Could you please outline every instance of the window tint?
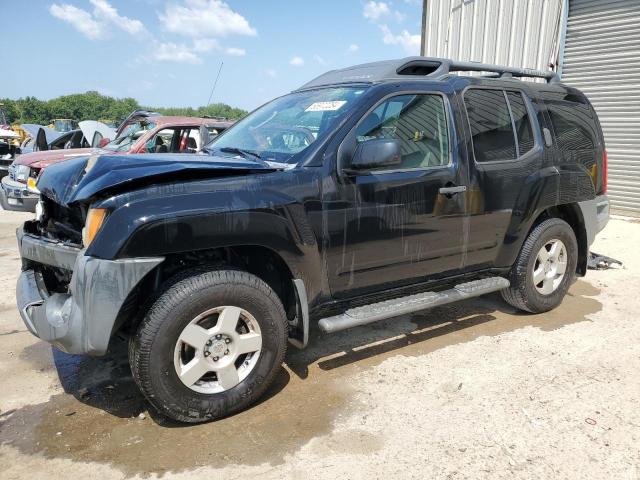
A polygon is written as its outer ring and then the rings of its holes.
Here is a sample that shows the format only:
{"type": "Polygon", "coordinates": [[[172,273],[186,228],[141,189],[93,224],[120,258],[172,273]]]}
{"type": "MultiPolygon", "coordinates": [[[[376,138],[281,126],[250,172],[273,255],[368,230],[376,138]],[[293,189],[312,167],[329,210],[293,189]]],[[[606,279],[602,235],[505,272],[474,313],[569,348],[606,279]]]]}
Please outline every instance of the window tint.
{"type": "Polygon", "coordinates": [[[449,141],[445,106],[442,96],[430,94],[402,95],[394,97],[385,101],[363,119],[357,128],[356,133],[358,143],[378,138],[388,138],[397,139],[401,144],[402,162],[398,169],[422,168],[447,165],[449,161],[449,141]]]}
{"type": "Polygon", "coordinates": [[[559,148],[565,150],[589,150],[595,148],[594,141],[595,132],[592,126],[592,120],[588,107],[582,106],[567,102],[553,102],[548,104],[548,110],[556,137],[556,141],[559,148]]]}
{"type": "Polygon", "coordinates": [[[508,107],[502,90],[492,90],[470,89],[465,93],[464,98],[470,125],[473,143],[473,147],[476,161],[483,162],[501,160],[510,160],[516,158],[516,145],[508,107]]]}
{"type": "Polygon", "coordinates": [[[518,143],[518,156],[522,156],[533,148],[534,144],[534,140],[532,128],[524,99],[521,93],[517,92],[507,92],[508,99],[510,105],[516,131],[516,135],[518,143]]]}

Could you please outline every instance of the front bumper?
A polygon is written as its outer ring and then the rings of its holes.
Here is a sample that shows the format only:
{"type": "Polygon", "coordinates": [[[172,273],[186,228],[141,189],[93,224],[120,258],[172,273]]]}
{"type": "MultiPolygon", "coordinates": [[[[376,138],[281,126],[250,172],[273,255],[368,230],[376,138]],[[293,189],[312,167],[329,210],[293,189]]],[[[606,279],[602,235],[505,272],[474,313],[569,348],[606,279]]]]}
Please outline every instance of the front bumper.
{"type": "Polygon", "coordinates": [[[35,212],[36,205],[39,199],[39,195],[28,190],[26,185],[11,179],[9,176],[4,176],[1,181],[0,192],[0,202],[3,208],[7,210],[16,211],[35,212]]]}
{"type": "Polygon", "coordinates": [[[141,258],[114,260],[105,260],[84,255],[84,250],[48,241],[26,233],[20,228],[17,232],[18,244],[25,268],[18,279],[16,293],[18,310],[26,326],[34,335],[67,353],[78,354],[103,355],[107,349],[118,314],[130,293],[146,274],[162,262],[163,258],[141,258]],[[67,293],[48,293],[39,268],[44,265],[56,267],[73,272],[67,293]]]}

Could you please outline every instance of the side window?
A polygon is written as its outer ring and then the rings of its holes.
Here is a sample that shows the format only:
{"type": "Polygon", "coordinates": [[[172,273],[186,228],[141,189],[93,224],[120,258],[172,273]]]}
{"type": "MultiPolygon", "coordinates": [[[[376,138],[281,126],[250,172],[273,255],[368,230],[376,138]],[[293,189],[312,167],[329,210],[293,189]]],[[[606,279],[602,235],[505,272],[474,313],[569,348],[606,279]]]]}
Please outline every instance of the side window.
{"type": "Polygon", "coordinates": [[[500,160],[511,160],[516,158],[516,144],[509,111],[503,91],[499,90],[470,89],[463,95],[470,126],[476,162],[484,162],[500,160]]]}
{"type": "Polygon", "coordinates": [[[449,161],[449,141],[446,112],[443,97],[435,94],[419,94],[415,95],[402,95],[390,98],[382,103],[372,112],[367,115],[358,126],[356,132],[356,137],[358,144],[377,138],[386,138],[397,139],[401,144],[402,162],[398,169],[414,169],[447,165],[449,161]]]}
{"type": "Polygon", "coordinates": [[[527,153],[534,147],[535,141],[530,119],[522,92],[482,89],[470,89],[465,95],[464,99],[471,130],[475,158],[477,162],[484,162],[506,160],[513,160],[527,153]]]}
{"type": "Polygon", "coordinates": [[[167,128],[157,132],[155,136],[150,139],[146,144],[146,149],[148,153],[171,153],[173,150],[173,138],[176,131],[171,128],[167,128]]]}
{"type": "Polygon", "coordinates": [[[180,153],[193,153],[197,152],[199,145],[199,130],[194,128],[185,130],[182,134],[180,145],[180,153]]]}
{"type": "Polygon", "coordinates": [[[565,102],[547,102],[548,110],[554,130],[558,147],[563,150],[590,150],[595,148],[594,139],[595,134],[591,128],[591,124],[592,120],[587,109],[576,104],[565,102]]]}
{"type": "Polygon", "coordinates": [[[522,93],[518,92],[506,91],[509,102],[516,132],[516,136],[518,144],[518,154],[521,156],[528,152],[533,148],[535,143],[532,129],[526,105],[522,93]]]}

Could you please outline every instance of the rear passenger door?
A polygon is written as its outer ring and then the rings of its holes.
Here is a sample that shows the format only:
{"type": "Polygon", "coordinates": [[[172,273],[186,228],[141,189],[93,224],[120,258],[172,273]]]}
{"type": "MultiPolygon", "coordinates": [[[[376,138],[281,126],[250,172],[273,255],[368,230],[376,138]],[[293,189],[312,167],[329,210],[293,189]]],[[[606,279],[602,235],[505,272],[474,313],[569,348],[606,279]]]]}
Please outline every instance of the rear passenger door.
{"type": "Polygon", "coordinates": [[[528,191],[534,176],[538,174],[542,166],[544,155],[543,141],[535,104],[524,91],[517,88],[507,87],[502,88],[473,86],[465,91],[462,97],[468,120],[468,146],[470,162],[471,183],[468,201],[469,222],[467,255],[465,263],[468,270],[496,266],[501,266],[500,249],[503,244],[512,240],[505,237],[512,218],[518,218],[522,213],[518,200],[536,193],[528,191]]]}

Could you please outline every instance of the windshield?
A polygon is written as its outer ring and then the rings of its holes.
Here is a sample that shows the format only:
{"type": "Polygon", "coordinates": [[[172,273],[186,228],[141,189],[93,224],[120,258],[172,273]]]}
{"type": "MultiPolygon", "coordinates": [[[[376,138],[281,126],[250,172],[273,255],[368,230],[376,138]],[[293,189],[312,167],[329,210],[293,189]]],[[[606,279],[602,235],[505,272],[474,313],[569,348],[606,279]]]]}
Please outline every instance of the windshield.
{"type": "Polygon", "coordinates": [[[149,122],[143,120],[129,124],[125,128],[118,137],[102,148],[107,150],[117,152],[121,152],[130,150],[134,143],[148,131],[153,129],[156,125],[155,123],[149,122]]]}
{"type": "Polygon", "coordinates": [[[253,112],[206,146],[206,150],[211,153],[233,156],[255,156],[267,161],[295,163],[301,153],[315,141],[330,133],[334,127],[352,108],[356,101],[366,90],[362,87],[335,87],[290,94],[276,99],[253,112]]]}

